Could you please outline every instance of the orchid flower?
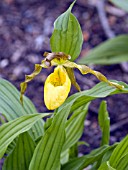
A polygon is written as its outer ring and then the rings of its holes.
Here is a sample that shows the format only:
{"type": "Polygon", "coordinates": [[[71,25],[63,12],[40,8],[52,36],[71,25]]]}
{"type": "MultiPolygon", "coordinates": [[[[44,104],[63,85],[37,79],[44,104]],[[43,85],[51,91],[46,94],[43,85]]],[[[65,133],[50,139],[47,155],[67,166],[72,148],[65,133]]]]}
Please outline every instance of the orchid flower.
{"type": "Polygon", "coordinates": [[[63,53],[63,52],[56,52],[51,53],[45,52],[44,54],[45,58],[46,59],[42,60],[41,64],[35,64],[35,69],[32,74],[28,75],[25,76],[25,81],[21,83],[21,93],[20,100],[23,105],[23,95],[25,92],[27,87],[27,83],[34,79],[34,77],[38,75],[41,72],[42,68],[48,68],[52,66],[56,66],[53,73],[50,74],[47,78],[44,85],[44,101],[46,106],[49,110],[53,110],[57,108],[62,105],[68,96],[69,92],[70,92],[71,84],[73,84],[79,92],[80,90],[80,88],[76,81],[73,70],[75,68],[79,69],[79,70],[82,74],[86,74],[90,73],[96,76],[99,80],[107,83],[111,86],[113,86],[121,90],[124,87],[114,82],[110,82],[104,75],[97,71],[92,70],[92,69],[85,65],[79,65],[74,62],[70,61],[71,56],[63,53]]]}

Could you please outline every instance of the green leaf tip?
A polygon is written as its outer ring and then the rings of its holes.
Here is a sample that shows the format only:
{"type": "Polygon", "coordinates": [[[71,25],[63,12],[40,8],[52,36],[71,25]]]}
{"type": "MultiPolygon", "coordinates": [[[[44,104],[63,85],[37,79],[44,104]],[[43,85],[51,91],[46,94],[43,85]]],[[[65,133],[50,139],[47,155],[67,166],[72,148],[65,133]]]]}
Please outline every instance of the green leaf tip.
{"type": "Polygon", "coordinates": [[[71,11],[73,7],[76,2],[76,0],[74,0],[71,5],[70,5],[68,9],[71,11]]]}
{"type": "Polygon", "coordinates": [[[63,52],[66,54],[71,56],[71,61],[74,61],[79,55],[80,54],[83,42],[83,36],[80,25],[77,19],[71,12],[72,8],[76,1],[76,0],[72,2],[72,3],[67,10],[56,19],[54,23],[54,30],[50,39],[50,44],[52,53],[53,52],[63,52]]]}

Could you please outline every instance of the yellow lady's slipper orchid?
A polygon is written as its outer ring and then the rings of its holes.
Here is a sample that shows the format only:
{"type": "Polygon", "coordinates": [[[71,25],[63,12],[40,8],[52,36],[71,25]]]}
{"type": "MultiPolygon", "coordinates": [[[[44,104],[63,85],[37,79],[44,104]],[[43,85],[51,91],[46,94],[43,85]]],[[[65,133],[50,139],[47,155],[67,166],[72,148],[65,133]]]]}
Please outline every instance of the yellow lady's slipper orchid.
{"type": "Polygon", "coordinates": [[[22,84],[21,82],[21,94],[20,98],[22,105],[23,103],[23,95],[26,90],[27,86],[27,83],[33,79],[37,75],[41,72],[42,68],[47,68],[51,66],[57,66],[52,74],[49,75],[46,80],[44,87],[44,100],[45,104],[49,110],[53,110],[57,108],[64,103],[70,91],[71,86],[71,82],[80,92],[80,88],[75,79],[74,73],[73,70],[75,68],[79,69],[82,74],[86,74],[90,73],[96,76],[99,80],[107,83],[111,86],[113,86],[121,90],[124,87],[116,83],[110,82],[104,75],[99,72],[93,70],[87,66],[85,65],[79,65],[75,63],[70,61],[70,56],[63,53],[64,52],[53,53],[49,53],[45,52],[44,55],[46,57],[42,62],[41,64],[37,64],[35,65],[35,69],[32,74],[28,75],[25,76],[25,80],[22,84]]]}
{"type": "Polygon", "coordinates": [[[57,108],[64,103],[64,102],[68,95],[70,91],[71,86],[71,82],[65,69],[63,66],[57,66],[54,71],[54,73],[50,74],[46,80],[44,87],[44,100],[45,104],[49,110],[53,110],[57,108]]]}

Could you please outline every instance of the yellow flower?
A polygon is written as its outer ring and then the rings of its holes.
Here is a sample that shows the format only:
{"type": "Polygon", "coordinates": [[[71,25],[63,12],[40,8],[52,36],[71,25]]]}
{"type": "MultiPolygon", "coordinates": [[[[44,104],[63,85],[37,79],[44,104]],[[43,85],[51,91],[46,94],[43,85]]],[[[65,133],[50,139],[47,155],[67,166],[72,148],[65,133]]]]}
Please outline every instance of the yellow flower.
{"type": "Polygon", "coordinates": [[[62,66],[57,66],[54,71],[54,73],[50,74],[46,80],[44,87],[44,101],[46,106],[49,110],[53,110],[57,108],[64,103],[64,102],[68,95],[70,91],[71,86],[71,82],[64,67],[62,66]]]}
{"type": "Polygon", "coordinates": [[[32,74],[28,75],[25,76],[25,81],[20,85],[21,87],[21,94],[20,98],[22,105],[23,103],[23,95],[25,92],[27,87],[27,83],[33,79],[37,75],[41,72],[42,68],[47,68],[51,66],[57,66],[54,71],[54,72],[49,75],[46,80],[44,87],[44,101],[46,106],[49,110],[53,110],[57,108],[64,103],[70,91],[71,85],[72,83],[76,88],[76,89],[80,91],[80,88],[76,81],[73,70],[75,68],[79,69],[79,70],[82,74],[86,74],[90,73],[96,76],[99,80],[107,83],[111,86],[113,86],[121,90],[124,87],[116,83],[110,82],[104,75],[97,71],[92,70],[92,69],[85,65],[79,65],[75,63],[70,61],[70,56],[63,53],[64,52],[53,53],[49,53],[45,52],[44,55],[46,58],[43,60],[42,60],[41,64],[35,64],[35,69],[32,74]]]}

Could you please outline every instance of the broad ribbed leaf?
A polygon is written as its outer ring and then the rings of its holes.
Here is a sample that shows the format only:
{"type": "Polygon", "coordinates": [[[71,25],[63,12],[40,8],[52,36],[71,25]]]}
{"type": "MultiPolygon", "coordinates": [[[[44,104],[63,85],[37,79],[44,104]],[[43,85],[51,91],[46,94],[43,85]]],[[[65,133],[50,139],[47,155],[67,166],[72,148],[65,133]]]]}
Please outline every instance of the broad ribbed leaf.
{"type": "Polygon", "coordinates": [[[68,9],[68,10],[59,16],[56,20],[54,24],[54,31],[51,37],[50,42],[52,52],[63,52],[70,55],[72,61],[76,59],[79,56],[81,49],[83,41],[83,38],[81,29],[79,23],[76,18],[71,12],[71,10],[75,2],[75,0],[68,9]]]}
{"type": "Polygon", "coordinates": [[[6,152],[7,155],[11,153],[9,152],[13,152],[12,151],[15,147],[16,146],[17,138],[15,139],[11,142],[11,145],[10,143],[7,149],[6,152]]]}
{"type": "MultiPolygon", "coordinates": [[[[101,138],[102,136],[101,140],[101,144],[100,144],[101,146],[106,145],[110,144],[109,143],[110,133],[110,120],[107,110],[107,106],[106,101],[102,101],[100,105],[99,111],[98,114],[98,122],[102,133],[101,138]]],[[[94,165],[95,169],[98,169],[101,163],[101,160],[100,160],[94,165]]],[[[106,155],[110,150],[105,154],[106,155]]],[[[105,167],[105,164],[102,166],[105,167]]],[[[108,166],[106,163],[106,167],[108,166]]]]}
{"type": "Polygon", "coordinates": [[[72,104],[71,112],[75,110],[81,106],[84,105],[89,102],[97,98],[103,98],[107,96],[109,96],[113,94],[128,93],[128,85],[122,82],[114,81],[115,82],[119,84],[124,86],[124,89],[123,90],[119,90],[111,86],[110,86],[106,83],[102,82],[93,87],[92,89],[76,93],[68,98],[64,104],[58,109],[60,109],[69,103],[73,103],[72,104]]]}
{"type": "MultiPolygon", "coordinates": [[[[122,36],[118,36],[112,39],[108,40],[105,42],[99,45],[90,51],[85,57],[81,58],[78,62],[82,64],[103,64],[103,65],[119,63],[123,62],[128,61],[128,35],[120,35],[122,36]]],[[[122,1],[121,2],[122,4],[122,1]]]]}
{"type": "Polygon", "coordinates": [[[83,132],[85,118],[87,114],[88,106],[88,105],[85,106],[80,108],[77,112],[77,109],[67,122],[66,129],[66,141],[63,147],[63,151],[73,146],[80,138],[83,132]]]}
{"type": "MultiPolygon", "coordinates": [[[[115,143],[111,149],[108,150],[99,161],[97,161],[97,163],[95,163],[93,168],[94,168],[94,170],[97,170],[99,167],[101,168],[101,165],[104,167],[105,165],[102,165],[102,164],[107,163],[113,151],[118,144],[118,143],[115,143]]],[[[108,165],[109,165],[109,164],[108,165]]],[[[110,166],[109,167],[110,167],[110,166]]]]}
{"type": "MultiPolygon", "coordinates": [[[[114,149],[114,146],[113,148],[106,152],[103,157],[102,159],[102,163],[105,162],[106,162],[110,159],[110,155],[111,156],[114,149]]],[[[115,147],[119,144],[117,143],[113,144],[115,145],[115,147]]],[[[101,165],[101,162],[100,163],[101,165]]]]}
{"type": "Polygon", "coordinates": [[[109,144],[110,130],[110,118],[108,114],[107,109],[106,101],[102,101],[100,105],[98,116],[98,120],[100,128],[102,132],[102,135],[101,146],[107,144],[109,144]]]}
{"type": "MultiPolygon", "coordinates": [[[[0,112],[5,116],[8,121],[13,120],[19,117],[24,115],[28,115],[33,113],[37,113],[37,112],[34,106],[30,100],[26,97],[24,97],[24,106],[23,108],[20,102],[20,93],[18,91],[12,84],[5,80],[0,78],[0,112]]],[[[34,139],[39,138],[37,137],[43,135],[43,124],[44,126],[43,120],[39,120],[32,128],[30,131],[30,133],[33,138],[34,139]]]]}
{"type": "Polygon", "coordinates": [[[78,144],[76,144],[80,138],[83,132],[85,118],[87,114],[88,106],[89,105],[85,105],[83,108],[83,106],[76,110],[67,122],[66,125],[66,139],[62,150],[61,157],[61,163],[63,164],[67,162],[69,158],[69,151],[71,156],[71,152],[75,150],[77,146],[76,145],[78,144]],[[74,146],[75,144],[75,148],[74,146]]]}
{"type": "Polygon", "coordinates": [[[30,136],[26,131],[25,133],[21,134],[18,138],[15,149],[13,151],[11,154],[9,154],[4,163],[2,170],[28,170],[29,164],[31,160],[35,147],[35,143],[34,142],[30,136]]]}
{"type": "Polygon", "coordinates": [[[65,150],[65,151],[61,153],[61,157],[60,160],[62,165],[66,163],[67,161],[68,163],[69,157],[69,149],[65,150]]]}
{"type": "Polygon", "coordinates": [[[109,146],[105,145],[101,147],[92,151],[90,154],[77,158],[73,159],[64,165],[63,164],[62,170],[82,170],[89,165],[94,163],[100,159],[101,159],[101,158],[107,151],[113,147],[115,146],[109,146]]]}
{"type": "Polygon", "coordinates": [[[103,162],[98,170],[117,170],[113,168],[109,165],[109,162],[104,162],[104,164],[103,162]]]}
{"type": "Polygon", "coordinates": [[[110,0],[110,2],[112,2],[119,7],[128,12],[128,0],[110,0]]]}
{"type": "Polygon", "coordinates": [[[37,170],[35,169],[42,170],[51,170],[49,169],[55,170],[59,170],[60,168],[60,156],[64,142],[65,142],[65,127],[66,121],[70,111],[71,105],[69,104],[68,106],[64,107],[61,111],[57,112],[53,119],[53,121],[51,125],[46,131],[43,137],[38,144],[36,148],[32,159],[30,165],[29,170],[37,170]]]}
{"type": "Polygon", "coordinates": [[[43,117],[50,115],[48,114],[31,114],[33,115],[21,116],[21,117],[4,124],[1,126],[0,127],[0,157],[1,159],[4,154],[9,144],[20,134],[24,132],[29,130],[37,121],[43,117]]]}
{"type": "Polygon", "coordinates": [[[117,170],[127,170],[128,168],[128,153],[120,159],[116,167],[117,170]]]}
{"type": "Polygon", "coordinates": [[[78,150],[79,142],[76,142],[69,150],[69,159],[72,159],[78,157],[78,150]]]}
{"type": "Polygon", "coordinates": [[[109,160],[110,164],[113,168],[116,168],[118,164],[118,163],[122,157],[124,157],[127,153],[128,155],[128,136],[126,136],[118,145],[114,150],[109,160]]]}

